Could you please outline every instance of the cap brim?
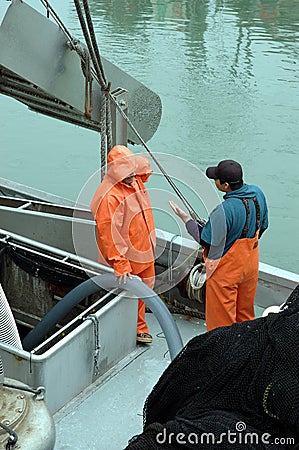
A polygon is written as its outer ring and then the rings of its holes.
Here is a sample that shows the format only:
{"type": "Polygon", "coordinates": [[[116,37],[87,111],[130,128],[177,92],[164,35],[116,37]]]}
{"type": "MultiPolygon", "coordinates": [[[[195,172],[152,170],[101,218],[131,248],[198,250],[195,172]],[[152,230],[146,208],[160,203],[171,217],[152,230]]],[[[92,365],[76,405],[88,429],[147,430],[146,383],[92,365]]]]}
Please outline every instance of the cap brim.
{"type": "Polygon", "coordinates": [[[218,167],[210,167],[206,169],[206,176],[211,179],[217,179],[218,177],[218,167]]]}

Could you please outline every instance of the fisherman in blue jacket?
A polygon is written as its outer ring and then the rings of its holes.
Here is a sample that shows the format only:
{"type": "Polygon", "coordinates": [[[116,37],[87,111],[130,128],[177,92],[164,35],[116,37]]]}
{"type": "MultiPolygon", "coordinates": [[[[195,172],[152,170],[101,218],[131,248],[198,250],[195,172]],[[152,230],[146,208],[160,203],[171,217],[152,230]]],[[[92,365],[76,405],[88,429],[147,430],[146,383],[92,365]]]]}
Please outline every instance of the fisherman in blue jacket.
{"type": "Polygon", "coordinates": [[[268,227],[268,211],[265,196],[259,187],[252,185],[248,185],[243,182],[243,173],[241,165],[237,162],[232,160],[223,160],[215,167],[209,167],[206,171],[206,177],[214,179],[217,189],[225,193],[223,202],[214,209],[204,227],[193,220],[172,201],[170,205],[176,214],[184,221],[189,234],[204,247],[204,257],[207,277],[206,286],[206,322],[208,331],[221,326],[230,325],[236,322],[254,319],[254,301],[258,279],[258,267],[259,261],[258,240],[268,227]]]}

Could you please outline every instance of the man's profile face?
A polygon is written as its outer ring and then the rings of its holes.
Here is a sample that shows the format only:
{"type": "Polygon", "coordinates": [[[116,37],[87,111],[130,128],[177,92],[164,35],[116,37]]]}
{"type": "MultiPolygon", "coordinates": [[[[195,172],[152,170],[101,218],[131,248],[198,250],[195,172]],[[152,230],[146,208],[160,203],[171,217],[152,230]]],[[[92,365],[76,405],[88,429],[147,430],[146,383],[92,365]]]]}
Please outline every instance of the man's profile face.
{"type": "Polygon", "coordinates": [[[229,183],[227,182],[221,183],[219,179],[215,179],[214,181],[216,186],[219,191],[224,192],[228,192],[230,189],[229,183]]]}

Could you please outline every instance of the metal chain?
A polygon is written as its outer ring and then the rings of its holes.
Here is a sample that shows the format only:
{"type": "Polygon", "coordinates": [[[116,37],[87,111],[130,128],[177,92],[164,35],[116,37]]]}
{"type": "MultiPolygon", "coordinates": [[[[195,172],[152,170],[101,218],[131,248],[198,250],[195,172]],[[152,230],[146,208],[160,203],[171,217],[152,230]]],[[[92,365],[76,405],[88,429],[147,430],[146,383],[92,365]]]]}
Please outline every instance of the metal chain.
{"type": "Polygon", "coordinates": [[[112,147],[112,139],[111,112],[111,106],[109,94],[110,90],[110,85],[108,82],[108,89],[106,93],[106,101],[105,99],[106,106],[106,126],[107,144],[107,152],[108,154],[112,147]]]}
{"type": "Polygon", "coordinates": [[[99,331],[99,321],[96,315],[95,314],[91,314],[86,317],[82,320],[90,320],[93,322],[94,338],[94,354],[93,352],[94,360],[94,373],[96,377],[99,373],[99,360],[101,345],[100,346],[99,331]]]}
{"type": "Polygon", "coordinates": [[[101,141],[100,158],[100,162],[101,180],[102,180],[106,172],[107,168],[107,159],[106,138],[106,102],[105,97],[102,90],[102,100],[100,117],[101,119],[101,141]]]}

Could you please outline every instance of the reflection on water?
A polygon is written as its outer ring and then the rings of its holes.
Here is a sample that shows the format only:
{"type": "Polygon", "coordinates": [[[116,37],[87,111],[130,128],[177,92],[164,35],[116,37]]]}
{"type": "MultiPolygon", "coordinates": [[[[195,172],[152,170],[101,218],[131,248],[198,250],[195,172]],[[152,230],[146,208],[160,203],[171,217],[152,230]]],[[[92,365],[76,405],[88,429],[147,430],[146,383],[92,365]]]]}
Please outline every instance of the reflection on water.
{"type": "MultiPolygon", "coordinates": [[[[296,193],[298,189],[298,168],[299,117],[298,74],[299,0],[293,0],[121,0],[89,0],[100,50],[103,55],[159,94],[163,104],[163,114],[160,128],[148,144],[153,152],[167,152],[186,159],[202,170],[221,159],[232,158],[243,163],[246,182],[260,185],[266,193],[270,209],[270,228],[261,241],[261,260],[299,273],[297,228],[299,206],[296,193]]],[[[10,120],[6,120],[1,113],[1,151],[7,163],[1,176],[18,179],[29,184],[41,185],[43,189],[75,198],[88,176],[96,168],[97,162],[98,138],[89,132],[34,115],[12,101],[5,99],[2,103],[10,120]],[[55,174],[55,179],[40,175],[49,166],[55,174]],[[38,169],[34,171],[25,154],[33,155],[38,169]],[[5,151],[9,142],[12,147],[9,152],[5,151]],[[21,140],[23,153],[18,152],[21,140]]],[[[52,4],[58,14],[62,11],[64,21],[75,36],[82,36],[72,0],[52,0],[52,4]]]]}

